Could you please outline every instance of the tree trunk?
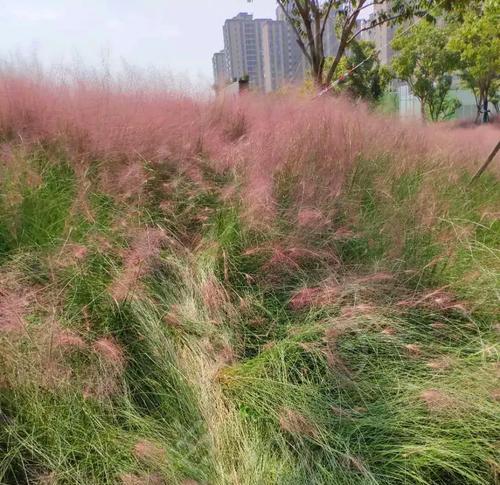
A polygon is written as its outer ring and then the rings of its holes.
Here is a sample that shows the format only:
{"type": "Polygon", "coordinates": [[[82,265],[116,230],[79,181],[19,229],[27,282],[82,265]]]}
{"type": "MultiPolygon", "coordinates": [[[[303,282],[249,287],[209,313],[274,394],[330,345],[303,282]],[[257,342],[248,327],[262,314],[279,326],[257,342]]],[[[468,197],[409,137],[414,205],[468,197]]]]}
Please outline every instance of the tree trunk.
{"type": "Polygon", "coordinates": [[[325,82],[326,85],[330,85],[332,82],[337,68],[341,60],[346,48],[346,43],[344,38],[341,38],[338,48],[337,53],[330,68],[328,73],[327,74],[325,82]]]}
{"type": "Polygon", "coordinates": [[[315,84],[318,90],[322,90],[324,88],[323,75],[323,70],[321,66],[318,66],[317,71],[314,75],[314,78],[315,84]]]}
{"type": "Polygon", "coordinates": [[[425,104],[425,100],[424,99],[420,99],[420,110],[421,118],[424,123],[426,122],[425,104]]]}
{"type": "Polygon", "coordinates": [[[489,156],[486,161],[480,168],[473,177],[470,182],[470,184],[477,180],[488,167],[494,159],[496,155],[500,150],[500,141],[499,141],[489,156]]]}
{"type": "Polygon", "coordinates": [[[483,123],[488,123],[489,121],[489,113],[488,108],[489,104],[488,101],[488,97],[487,92],[484,97],[483,106],[483,123]]]}
{"type": "Polygon", "coordinates": [[[481,117],[481,110],[482,112],[481,104],[477,104],[476,106],[477,110],[476,117],[474,122],[475,124],[479,124],[481,117]]]}

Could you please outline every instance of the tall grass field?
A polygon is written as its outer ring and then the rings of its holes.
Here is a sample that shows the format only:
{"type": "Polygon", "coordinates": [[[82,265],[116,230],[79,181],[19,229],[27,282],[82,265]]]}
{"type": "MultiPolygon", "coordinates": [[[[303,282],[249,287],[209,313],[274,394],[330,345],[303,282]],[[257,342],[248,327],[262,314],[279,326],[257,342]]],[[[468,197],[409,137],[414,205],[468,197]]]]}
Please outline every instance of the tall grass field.
{"type": "Polygon", "coordinates": [[[383,116],[343,98],[308,99],[292,93],[262,97],[249,94],[236,98],[204,100],[158,89],[136,89],[85,81],[72,84],[4,72],[0,77],[0,484],[246,485],[487,485],[500,483],[500,366],[499,362],[500,186],[497,162],[472,185],[469,179],[498,141],[499,126],[468,128],[447,124],[424,125],[383,116]]]}

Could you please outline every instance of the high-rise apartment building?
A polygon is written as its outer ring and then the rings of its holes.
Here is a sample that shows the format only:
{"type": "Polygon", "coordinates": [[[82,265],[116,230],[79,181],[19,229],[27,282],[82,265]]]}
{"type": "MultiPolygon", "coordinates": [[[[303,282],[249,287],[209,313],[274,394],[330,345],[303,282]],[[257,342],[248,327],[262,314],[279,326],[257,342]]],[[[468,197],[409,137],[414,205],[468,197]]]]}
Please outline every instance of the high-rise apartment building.
{"type": "MultiPolygon", "coordinates": [[[[274,91],[284,84],[302,81],[309,66],[305,57],[297,42],[296,34],[281,7],[277,7],[276,20],[266,19],[254,19],[252,14],[240,13],[233,18],[226,20],[223,28],[224,40],[224,50],[213,55],[214,80],[216,85],[229,80],[239,79],[248,76],[250,87],[267,92],[274,91]]],[[[362,32],[360,39],[373,41],[379,53],[380,62],[384,65],[389,64],[393,56],[391,44],[395,31],[395,27],[384,24],[362,32]]],[[[337,54],[339,43],[335,27],[339,12],[332,9],[325,26],[323,42],[325,55],[332,58],[337,54]]],[[[389,8],[387,3],[374,5],[374,12],[366,19],[360,21],[356,28],[365,27],[377,19],[382,10],[389,8]]],[[[288,15],[293,16],[293,3],[287,5],[288,15]]]]}
{"type": "MultiPolygon", "coordinates": [[[[325,56],[334,57],[337,53],[339,45],[339,40],[337,36],[335,26],[338,12],[336,10],[332,9],[326,21],[326,25],[324,30],[323,43],[325,56]]],[[[297,35],[293,29],[289,24],[286,15],[281,7],[277,7],[277,19],[287,22],[287,27],[289,31],[289,36],[296,48],[296,51],[301,60],[302,65],[304,70],[308,70],[307,61],[297,44],[296,35],[297,35]]],[[[293,3],[288,3],[286,7],[288,15],[292,17],[296,15],[293,11],[293,3]]]]}
{"type": "Polygon", "coordinates": [[[303,80],[305,71],[305,59],[295,39],[295,34],[287,22],[280,20],[275,21],[267,21],[262,26],[262,42],[264,65],[264,71],[265,91],[268,92],[278,89],[285,84],[292,84],[303,80]]]}
{"type": "Polygon", "coordinates": [[[270,92],[278,89],[287,76],[286,60],[285,55],[286,35],[286,27],[283,22],[273,20],[262,23],[262,45],[263,59],[264,81],[264,88],[265,92],[270,92]]]}
{"type": "Polygon", "coordinates": [[[337,53],[339,45],[339,40],[337,36],[335,27],[337,18],[337,12],[333,8],[326,21],[326,26],[325,26],[323,42],[325,56],[330,57],[335,57],[337,53]]]}
{"type": "MultiPolygon", "coordinates": [[[[395,26],[385,23],[365,31],[361,35],[361,39],[374,42],[376,48],[379,53],[379,60],[382,65],[386,65],[390,64],[394,54],[391,44],[395,34],[396,28],[395,26]]],[[[390,8],[390,6],[387,2],[383,4],[378,4],[374,6],[374,11],[366,20],[362,21],[362,27],[366,27],[377,20],[380,14],[390,8]]]]}
{"type": "MultiPolygon", "coordinates": [[[[277,7],[276,14],[277,21],[283,23],[286,31],[285,42],[283,47],[285,55],[287,59],[287,70],[286,81],[293,83],[302,81],[304,79],[307,69],[307,60],[304,55],[297,42],[296,33],[289,22],[281,7],[277,7]]],[[[291,14],[291,4],[288,4],[287,9],[291,14]]]]}
{"type": "Polygon", "coordinates": [[[231,79],[237,79],[249,76],[250,87],[264,89],[263,55],[262,48],[262,31],[261,27],[265,20],[254,20],[252,15],[247,13],[240,13],[236,17],[226,20],[223,28],[224,42],[224,49],[226,57],[227,71],[231,79]]]}
{"type": "MultiPolygon", "coordinates": [[[[254,19],[252,15],[247,13],[240,13],[233,18],[226,21],[223,28],[224,42],[224,50],[215,54],[213,59],[215,84],[219,83],[220,79],[229,80],[238,79],[248,76],[251,88],[268,92],[273,91],[285,84],[303,81],[308,67],[307,61],[297,42],[296,34],[281,7],[277,7],[277,20],[265,19],[254,19]],[[220,67],[225,62],[225,70],[220,67]]],[[[339,43],[335,30],[337,11],[331,10],[324,32],[324,50],[326,56],[335,56],[337,52],[339,43]]],[[[292,4],[288,4],[288,14],[293,15],[292,4]]]]}
{"type": "Polygon", "coordinates": [[[251,88],[269,92],[277,89],[284,84],[304,79],[304,58],[295,40],[295,34],[287,22],[283,20],[261,19],[254,19],[252,15],[247,13],[240,13],[236,17],[226,20],[223,28],[224,42],[224,56],[220,53],[216,53],[213,58],[214,72],[214,78],[216,82],[221,78],[221,71],[220,64],[224,57],[226,80],[238,79],[248,76],[251,88]]]}
{"type": "Polygon", "coordinates": [[[213,68],[214,83],[217,88],[223,85],[227,82],[229,78],[227,70],[227,64],[226,59],[225,52],[223,49],[222,51],[215,53],[212,58],[213,68]]]}

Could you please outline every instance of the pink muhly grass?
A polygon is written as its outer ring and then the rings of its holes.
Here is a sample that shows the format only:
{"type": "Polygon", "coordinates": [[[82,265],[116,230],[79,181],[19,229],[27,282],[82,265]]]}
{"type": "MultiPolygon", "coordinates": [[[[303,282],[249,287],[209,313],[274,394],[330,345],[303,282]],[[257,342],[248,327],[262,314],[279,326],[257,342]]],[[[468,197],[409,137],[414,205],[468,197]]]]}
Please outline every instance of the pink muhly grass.
{"type": "Polygon", "coordinates": [[[166,236],[162,230],[149,228],[138,234],[129,249],[125,251],[123,270],[113,283],[110,290],[112,297],[119,302],[126,299],[138,283],[141,277],[145,275],[149,268],[149,263],[151,259],[159,255],[162,243],[166,240],[166,236]]]}
{"type": "Polygon", "coordinates": [[[351,306],[343,307],[341,311],[341,317],[350,318],[360,316],[369,316],[375,314],[377,309],[374,305],[368,304],[364,304],[360,304],[351,306]]]}
{"type": "MultiPolygon", "coordinates": [[[[426,160],[434,160],[444,166],[461,166],[471,169],[483,159],[496,141],[497,133],[494,127],[464,128],[449,124],[423,125],[416,121],[403,121],[375,114],[361,103],[353,110],[351,101],[338,97],[326,97],[319,100],[308,99],[295,93],[275,97],[251,95],[232,100],[197,100],[188,96],[144,86],[128,86],[81,79],[75,82],[56,82],[40,75],[36,77],[5,71],[0,74],[0,132],[13,140],[63,142],[73,160],[101,160],[108,175],[105,183],[115,187],[128,196],[146,180],[142,162],[174,163],[187,168],[200,156],[218,170],[230,168],[238,170],[244,181],[242,191],[248,214],[256,223],[265,223],[267,217],[273,217],[276,207],[275,178],[278,173],[287,173],[295,183],[293,194],[296,207],[326,207],[338,195],[346,178],[359,158],[374,159],[390,155],[397,161],[390,169],[395,175],[426,160]]],[[[449,169],[449,178],[459,171],[449,169]]]]}
{"type": "Polygon", "coordinates": [[[169,327],[176,328],[181,327],[182,323],[182,314],[181,310],[179,306],[174,304],[170,308],[169,312],[163,317],[163,322],[169,327]]]}
{"type": "Polygon", "coordinates": [[[338,298],[341,294],[341,286],[329,285],[322,287],[316,287],[304,288],[294,293],[290,300],[290,307],[294,310],[300,310],[308,308],[312,306],[318,306],[332,304],[337,302],[338,298]]]}
{"type": "Polygon", "coordinates": [[[295,310],[300,310],[311,306],[316,303],[322,292],[321,288],[303,288],[295,293],[292,297],[290,301],[290,307],[295,310]]]}
{"type": "Polygon", "coordinates": [[[297,269],[300,269],[300,256],[297,252],[293,253],[288,249],[284,249],[279,247],[272,248],[272,255],[270,259],[265,264],[263,269],[268,270],[277,269],[284,269],[285,267],[289,267],[297,269]]]}
{"type": "Polygon", "coordinates": [[[458,305],[455,298],[452,294],[444,292],[442,289],[437,289],[439,290],[432,291],[426,294],[417,302],[418,304],[423,303],[432,306],[434,306],[442,310],[452,308],[458,305]]]}
{"type": "Polygon", "coordinates": [[[279,423],[282,430],[292,434],[297,434],[307,436],[313,438],[317,436],[317,430],[313,422],[298,412],[288,408],[286,408],[281,411],[279,418],[279,423]]]}
{"type": "Polygon", "coordinates": [[[452,367],[453,363],[452,359],[449,357],[443,356],[445,357],[442,357],[430,360],[426,363],[427,367],[433,370],[440,371],[448,370],[452,367]]]}
{"type": "Polygon", "coordinates": [[[381,331],[382,334],[388,336],[393,336],[397,334],[398,332],[396,328],[388,326],[388,327],[383,328],[381,331]]]}
{"type": "Polygon", "coordinates": [[[266,272],[300,269],[303,264],[309,261],[322,261],[334,264],[338,260],[331,251],[312,250],[302,246],[293,246],[289,247],[276,244],[271,246],[265,247],[251,248],[246,251],[244,255],[260,254],[269,254],[270,258],[265,262],[262,268],[266,272]]]}
{"type": "Polygon", "coordinates": [[[323,227],[329,223],[328,219],[325,216],[320,210],[308,208],[304,208],[299,211],[297,217],[297,221],[299,226],[309,229],[319,228],[323,227]]]}
{"type": "Polygon", "coordinates": [[[123,350],[119,344],[111,337],[106,337],[98,340],[94,342],[93,347],[94,351],[104,359],[105,361],[113,366],[120,367],[124,364],[124,354],[123,350]]]}
{"type": "Polygon", "coordinates": [[[367,467],[359,456],[355,456],[348,454],[343,457],[344,466],[349,469],[362,474],[366,476],[370,475],[367,467]]]}
{"type": "Polygon", "coordinates": [[[67,267],[78,263],[84,260],[87,256],[89,251],[88,247],[78,244],[65,244],[61,249],[57,255],[53,258],[53,262],[55,266],[62,267],[67,267]]]}
{"type": "Polygon", "coordinates": [[[389,273],[382,272],[378,272],[373,274],[361,277],[356,280],[356,283],[383,283],[394,280],[394,275],[389,273]]]}
{"type": "Polygon", "coordinates": [[[57,348],[64,350],[83,349],[87,347],[86,343],[82,337],[75,332],[71,330],[67,329],[61,329],[55,332],[53,339],[53,345],[57,348]]]}
{"type": "Polygon", "coordinates": [[[85,258],[87,256],[88,252],[88,248],[84,246],[80,245],[76,245],[72,246],[72,255],[75,259],[76,260],[81,260],[85,258]]]}
{"type": "Polygon", "coordinates": [[[448,410],[456,406],[455,400],[450,396],[444,392],[438,389],[432,388],[423,391],[419,396],[430,412],[440,412],[448,410]]]}
{"type": "Polygon", "coordinates": [[[497,389],[493,389],[490,393],[490,397],[493,401],[500,402],[500,388],[495,388],[497,389]]]}
{"type": "Polygon", "coordinates": [[[127,200],[140,195],[145,185],[148,181],[147,174],[142,160],[129,161],[119,162],[110,165],[108,170],[104,171],[101,177],[101,181],[106,190],[113,194],[118,194],[120,198],[127,200]]]}
{"type": "Polygon", "coordinates": [[[355,320],[348,320],[343,319],[335,321],[333,325],[327,327],[324,332],[324,340],[330,347],[334,347],[337,343],[339,338],[345,334],[345,333],[359,328],[359,323],[355,320]]]}
{"type": "Polygon", "coordinates": [[[333,239],[338,240],[347,240],[352,239],[356,235],[353,231],[346,227],[341,227],[336,230],[333,235],[333,239]]]}
{"type": "Polygon", "coordinates": [[[166,483],[162,476],[158,474],[147,474],[139,475],[128,473],[119,476],[121,485],[166,485],[166,483]]]}
{"type": "Polygon", "coordinates": [[[209,279],[202,284],[200,288],[203,303],[208,310],[215,315],[219,311],[224,308],[228,298],[224,288],[216,281],[209,279]]]}
{"type": "Polygon", "coordinates": [[[149,440],[145,439],[141,439],[135,443],[133,448],[133,452],[136,458],[142,461],[149,462],[160,463],[166,459],[166,453],[164,449],[155,443],[149,440]]]}
{"type": "Polygon", "coordinates": [[[408,354],[412,357],[419,357],[422,353],[422,349],[420,345],[411,343],[412,344],[408,344],[404,345],[404,347],[408,354]]]}
{"type": "Polygon", "coordinates": [[[17,333],[22,331],[25,325],[24,316],[29,305],[31,299],[28,293],[26,292],[17,293],[0,289],[0,332],[12,332],[17,333]]]}
{"type": "Polygon", "coordinates": [[[445,292],[443,288],[440,288],[426,293],[419,298],[414,298],[397,302],[397,306],[405,308],[425,307],[441,311],[453,309],[467,315],[468,311],[464,303],[456,300],[456,296],[448,292],[445,292]]]}

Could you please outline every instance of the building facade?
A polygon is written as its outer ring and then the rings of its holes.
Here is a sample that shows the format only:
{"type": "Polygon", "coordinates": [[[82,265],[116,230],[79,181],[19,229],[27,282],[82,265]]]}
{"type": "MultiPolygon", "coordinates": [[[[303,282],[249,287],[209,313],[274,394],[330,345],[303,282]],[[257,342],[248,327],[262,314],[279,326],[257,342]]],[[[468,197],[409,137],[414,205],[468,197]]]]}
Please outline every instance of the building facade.
{"type": "MultiPolygon", "coordinates": [[[[374,43],[375,47],[379,54],[379,60],[382,65],[386,65],[390,64],[394,54],[391,44],[395,34],[397,27],[386,23],[382,24],[364,31],[361,34],[361,40],[370,41],[374,43]]],[[[370,14],[368,18],[361,21],[361,27],[364,28],[368,27],[378,19],[381,13],[386,12],[390,7],[390,3],[385,3],[383,4],[378,4],[374,6],[374,12],[370,14]]]]}
{"type": "Polygon", "coordinates": [[[264,81],[261,25],[264,21],[258,20],[254,20],[252,15],[247,13],[240,13],[235,17],[226,21],[223,28],[224,46],[227,73],[230,80],[239,79],[248,76],[251,88],[264,89],[264,81]]]}
{"type": "MultiPolygon", "coordinates": [[[[337,36],[335,27],[338,13],[336,10],[332,9],[326,21],[326,25],[324,31],[323,42],[324,52],[327,57],[334,57],[337,53],[339,45],[339,40],[337,36]]],[[[302,69],[302,78],[309,67],[305,57],[297,43],[296,34],[292,27],[290,26],[286,15],[281,7],[278,7],[276,13],[277,19],[286,22],[288,31],[289,41],[291,42],[295,57],[294,62],[295,66],[300,66],[302,69]]],[[[288,3],[286,7],[288,15],[292,17],[295,15],[293,11],[293,3],[288,3]]]]}
{"type": "Polygon", "coordinates": [[[264,88],[265,92],[270,92],[279,88],[282,80],[286,78],[285,54],[284,45],[286,41],[285,38],[286,34],[283,23],[278,21],[268,21],[262,24],[262,42],[263,58],[264,80],[264,88]]]}
{"type": "MultiPolygon", "coordinates": [[[[451,118],[459,120],[475,120],[477,113],[477,109],[475,97],[471,91],[462,87],[458,78],[454,78],[453,84],[448,94],[449,97],[456,99],[461,103],[451,118]]],[[[409,86],[405,83],[400,83],[395,92],[398,102],[398,111],[401,118],[421,118],[421,105],[419,99],[414,96],[409,86]]],[[[490,103],[489,108],[490,112],[494,114],[495,112],[494,106],[490,103]]]]}
{"type": "Polygon", "coordinates": [[[262,40],[263,44],[265,92],[269,92],[274,91],[287,84],[292,84],[303,81],[305,72],[305,59],[295,39],[295,34],[287,22],[282,20],[270,21],[263,24],[262,40]]]}
{"type": "Polygon", "coordinates": [[[223,85],[227,82],[229,78],[227,70],[227,65],[225,51],[223,50],[218,52],[213,55],[212,61],[213,67],[214,84],[217,88],[223,85]]]}
{"type": "MultiPolygon", "coordinates": [[[[284,54],[286,58],[287,68],[287,72],[286,81],[290,83],[300,82],[304,80],[308,67],[307,60],[297,42],[296,34],[281,7],[277,7],[276,14],[277,21],[281,22],[285,25],[286,34],[284,44],[284,54]]],[[[291,4],[288,4],[287,8],[290,13],[291,11],[291,4]]]]}
{"type": "Polygon", "coordinates": [[[214,72],[214,80],[216,84],[224,77],[225,82],[248,77],[250,88],[266,92],[270,92],[278,89],[285,84],[302,80],[304,76],[304,58],[296,41],[294,31],[284,19],[254,19],[252,15],[247,13],[240,13],[236,17],[226,20],[223,28],[224,50],[215,54],[213,58],[214,72]],[[225,62],[225,69],[221,68],[221,62],[225,62]]]}
{"type": "Polygon", "coordinates": [[[337,11],[332,10],[326,21],[326,26],[325,26],[323,43],[325,56],[330,57],[335,57],[337,53],[339,45],[339,40],[337,36],[336,31],[337,11]]]}
{"type": "MultiPolygon", "coordinates": [[[[254,19],[250,13],[240,13],[234,17],[225,21],[223,28],[224,50],[213,55],[213,69],[215,86],[248,77],[250,89],[266,92],[275,91],[284,85],[298,83],[303,81],[309,68],[307,60],[297,41],[296,34],[281,7],[277,7],[276,20],[268,19],[254,19]]],[[[339,43],[335,29],[337,13],[334,9],[330,14],[324,32],[324,50],[326,56],[335,56],[337,52],[339,43]]],[[[291,3],[287,6],[289,15],[294,15],[291,3]]]]}

